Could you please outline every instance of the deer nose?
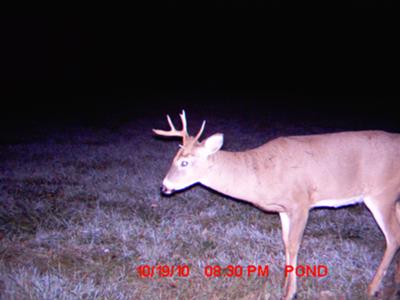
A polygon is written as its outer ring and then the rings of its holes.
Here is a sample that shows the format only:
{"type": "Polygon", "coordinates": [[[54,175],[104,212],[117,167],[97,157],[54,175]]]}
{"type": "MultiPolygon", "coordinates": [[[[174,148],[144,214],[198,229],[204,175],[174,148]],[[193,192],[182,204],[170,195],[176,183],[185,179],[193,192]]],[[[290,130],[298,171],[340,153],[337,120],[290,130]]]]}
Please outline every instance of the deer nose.
{"type": "Polygon", "coordinates": [[[164,184],[160,187],[162,188],[160,189],[163,194],[169,195],[173,193],[175,191],[172,189],[168,189],[164,184]]]}

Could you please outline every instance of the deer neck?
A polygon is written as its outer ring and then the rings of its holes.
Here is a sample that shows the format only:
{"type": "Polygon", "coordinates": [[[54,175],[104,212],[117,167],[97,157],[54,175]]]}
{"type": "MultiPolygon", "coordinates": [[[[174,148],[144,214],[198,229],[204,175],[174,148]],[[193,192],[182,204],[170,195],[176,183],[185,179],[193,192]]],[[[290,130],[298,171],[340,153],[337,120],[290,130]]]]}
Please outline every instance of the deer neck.
{"type": "Polygon", "coordinates": [[[200,183],[212,189],[229,196],[251,202],[259,202],[258,193],[261,193],[266,181],[268,181],[268,177],[273,176],[272,163],[268,158],[269,156],[264,152],[262,157],[257,149],[247,151],[237,152],[219,151],[209,157],[209,165],[206,173],[200,183]]]}

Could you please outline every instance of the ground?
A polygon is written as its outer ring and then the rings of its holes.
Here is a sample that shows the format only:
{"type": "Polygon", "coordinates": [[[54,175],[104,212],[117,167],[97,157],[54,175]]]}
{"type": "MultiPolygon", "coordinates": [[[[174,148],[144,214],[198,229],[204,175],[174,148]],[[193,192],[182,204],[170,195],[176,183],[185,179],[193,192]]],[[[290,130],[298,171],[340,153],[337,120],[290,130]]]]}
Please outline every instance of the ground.
{"type": "MultiPolygon", "coordinates": [[[[6,136],[0,146],[0,298],[5,299],[280,299],[282,292],[283,269],[285,263],[280,221],[277,214],[264,212],[246,203],[228,198],[198,186],[169,197],[162,196],[159,191],[161,182],[178,147],[179,140],[157,138],[152,133],[151,128],[167,128],[165,113],[170,113],[176,122],[179,110],[169,106],[164,112],[148,112],[142,115],[116,114],[103,123],[79,122],[46,127],[42,123],[20,134],[18,130],[6,136]],[[208,278],[203,274],[208,265],[225,268],[230,265],[246,268],[250,265],[270,267],[268,277],[248,276],[225,276],[227,271],[220,276],[212,275],[208,278]],[[189,268],[190,274],[148,278],[140,276],[138,268],[144,265],[189,268]]],[[[298,286],[298,299],[362,299],[383,254],[385,241],[371,214],[363,204],[339,209],[316,209],[311,212],[299,255],[299,263],[306,265],[326,265],[329,270],[329,275],[321,278],[300,278],[298,286]]],[[[344,123],[318,118],[300,118],[283,110],[272,110],[261,117],[258,110],[246,111],[213,110],[209,107],[194,106],[193,110],[186,109],[190,131],[197,132],[203,118],[207,120],[204,137],[219,131],[225,134],[224,150],[237,151],[252,148],[278,136],[319,133],[362,128],[354,119],[344,123]]],[[[393,265],[384,279],[383,295],[389,295],[393,288],[393,265]]]]}

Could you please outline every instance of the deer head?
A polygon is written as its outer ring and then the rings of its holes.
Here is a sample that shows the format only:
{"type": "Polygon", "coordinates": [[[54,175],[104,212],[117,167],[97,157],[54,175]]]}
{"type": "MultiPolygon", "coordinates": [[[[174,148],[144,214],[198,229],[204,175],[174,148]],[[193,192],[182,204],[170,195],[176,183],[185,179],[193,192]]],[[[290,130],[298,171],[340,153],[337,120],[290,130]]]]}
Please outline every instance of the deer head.
{"type": "Polygon", "coordinates": [[[188,135],[185,111],[183,110],[180,116],[182,124],[182,130],[176,130],[168,114],[167,119],[170,127],[169,131],[153,129],[153,132],[162,136],[173,136],[182,137],[182,144],[179,146],[180,148],[174,158],[170,168],[162,183],[161,191],[165,194],[171,194],[175,191],[183,189],[201,181],[201,180],[206,174],[209,168],[209,157],[221,149],[223,142],[223,135],[219,133],[213,135],[201,142],[198,141],[204,129],[206,121],[203,121],[201,128],[195,137],[188,135]]]}

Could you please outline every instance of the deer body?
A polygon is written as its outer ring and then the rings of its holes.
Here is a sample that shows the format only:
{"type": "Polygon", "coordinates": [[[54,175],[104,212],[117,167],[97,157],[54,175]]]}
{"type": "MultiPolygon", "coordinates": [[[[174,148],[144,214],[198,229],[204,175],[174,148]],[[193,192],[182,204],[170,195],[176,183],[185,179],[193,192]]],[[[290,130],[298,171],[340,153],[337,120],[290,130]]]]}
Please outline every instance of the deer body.
{"type": "Polygon", "coordinates": [[[364,197],[377,195],[394,184],[400,193],[400,135],[376,131],[366,131],[362,132],[348,132],[319,135],[278,138],[254,149],[241,152],[230,152],[221,150],[209,157],[208,174],[200,179],[200,183],[226,195],[250,202],[265,209],[280,212],[287,212],[293,205],[293,201],[300,202],[302,206],[312,207],[325,206],[337,207],[362,201],[364,197]],[[272,204],[278,208],[269,209],[272,204]],[[388,159],[383,153],[390,154],[388,159]]]}
{"type": "MultiPolygon", "coordinates": [[[[400,245],[400,207],[395,203],[400,193],[400,134],[393,134],[380,131],[345,132],[328,134],[277,138],[257,148],[241,152],[230,152],[221,150],[223,139],[222,134],[215,134],[199,144],[198,139],[204,127],[204,123],[198,135],[194,138],[187,135],[185,113],[181,115],[183,131],[177,132],[168,116],[172,131],[168,132],[155,130],[157,134],[183,136],[184,144],[175,157],[170,170],[163,182],[163,191],[168,194],[196,183],[199,183],[226,195],[249,202],[262,209],[279,213],[282,224],[282,235],[285,246],[286,264],[296,266],[298,252],[310,208],[323,206],[338,207],[364,201],[385,235],[387,246],[383,259],[367,291],[370,296],[374,295],[393,257],[400,245]]],[[[291,274],[285,280],[285,299],[292,299],[296,292],[296,277],[291,274]]]]}

